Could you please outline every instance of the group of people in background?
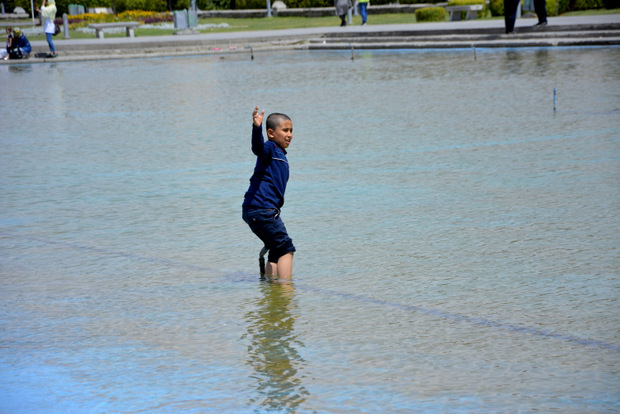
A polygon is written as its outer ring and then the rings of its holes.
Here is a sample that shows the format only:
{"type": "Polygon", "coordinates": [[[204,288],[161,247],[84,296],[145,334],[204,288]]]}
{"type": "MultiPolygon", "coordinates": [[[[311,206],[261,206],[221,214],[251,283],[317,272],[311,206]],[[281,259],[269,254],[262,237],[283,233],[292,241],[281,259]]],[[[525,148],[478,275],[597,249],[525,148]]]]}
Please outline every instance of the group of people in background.
{"type": "MultiPolygon", "coordinates": [[[[514,33],[514,28],[517,16],[517,11],[521,0],[504,0],[505,28],[506,34],[510,34],[514,33]]],[[[336,13],[340,18],[341,22],[340,26],[346,26],[347,22],[346,18],[349,10],[353,8],[351,0],[334,0],[334,2],[336,13]]],[[[538,23],[534,26],[538,28],[544,27],[547,23],[546,0],[534,0],[534,4],[535,12],[538,18],[538,23]]],[[[362,25],[367,25],[367,8],[369,4],[369,0],[358,0],[359,11],[362,18],[362,25]]]]}
{"type": "Polygon", "coordinates": [[[7,36],[5,49],[0,50],[0,57],[5,60],[10,59],[20,59],[27,58],[32,49],[29,41],[19,28],[12,29],[11,27],[7,27],[6,30],[7,36]]]}
{"type": "MultiPolygon", "coordinates": [[[[347,24],[346,18],[349,10],[353,8],[350,0],[335,0],[336,14],[340,17],[341,21],[340,26],[346,26],[347,24]]],[[[362,24],[363,26],[367,24],[367,8],[369,4],[369,0],[358,0],[359,11],[362,18],[362,24]]]]}
{"type": "MultiPolygon", "coordinates": [[[[32,50],[30,43],[26,36],[19,27],[13,28],[7,26],[6,31],[7,36],[5,49],[0,49],[0,58],[5,59],[27,59],[32,50]]],[[[57,56],[52,37],[57,33],[56,30],[55,18],[57,10],[54,0],[44,0],[41,8],[36,7],[36,11],[40,13],[43,21],[43,26],[50,52],[46,57],[53,58],[57,56]]]]}

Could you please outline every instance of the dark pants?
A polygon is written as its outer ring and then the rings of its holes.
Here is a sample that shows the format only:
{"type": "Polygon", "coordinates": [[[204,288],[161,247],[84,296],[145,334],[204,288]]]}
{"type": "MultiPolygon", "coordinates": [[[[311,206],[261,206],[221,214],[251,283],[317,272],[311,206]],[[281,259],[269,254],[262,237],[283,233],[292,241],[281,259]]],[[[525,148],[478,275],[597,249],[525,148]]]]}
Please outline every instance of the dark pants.
{"type": "Polygon", "coordinates": [[[279,258],[288,253],[296,251],[291,238],[290,238],[277,210],[273,209],[266,209],[247,207],[243,207],[243,219],[249,226],[253,233],[259,237],[269,251],[268,260],[270,262],[277,263],[279,258]]]}
{"type": "MultiPolygon", "coordinates": [[[[517,12],[519,6],[520,0],[504,0],[504,4],[505,26],[506,33],[513,33],[516,20],[517,12]]],[[[534,0],[535,11],[538,17],[538,22],[543,23],[547,22],[546,4],[546,0],[534,0]]]]}
{"type": "Polygon", "coordinates": [[[513,33],[516,20],[517,10],[519,6],[520,0],[504,0],[505,29],[506,34],[513,33]]]}
{"type": "Polygon", "coordinates": [[[534,5],[535,11],[537,15],[539,24],[540,23],[545,23],[547,20],[546,4],[546,0],[534,0],[534,5]]]}

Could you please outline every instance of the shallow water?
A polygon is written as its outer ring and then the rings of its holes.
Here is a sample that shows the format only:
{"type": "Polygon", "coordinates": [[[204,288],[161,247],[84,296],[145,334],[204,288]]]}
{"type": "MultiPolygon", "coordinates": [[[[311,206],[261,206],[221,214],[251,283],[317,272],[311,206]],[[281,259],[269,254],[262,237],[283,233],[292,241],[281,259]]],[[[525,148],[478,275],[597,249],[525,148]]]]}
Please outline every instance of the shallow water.
{"type": "Polygon", "coordinates": [[[619,226],[620,174],[620,48],[557,48],[553,49],[384,51],[342,52],[303,52],[205,57],[0,66],[2,128],[0,162],[0,413],[217,413],[280,412],[316,413],[505,412],[617,412],[620,408],[619,226]],[[291,115],[296,133],[288,154],[292,172],[282,216],[297,247],[292,287],[260,283],[257,277],[259,244],[241,219],[240,205],[255,161],[248,146],[253,105],[291,115]]]}

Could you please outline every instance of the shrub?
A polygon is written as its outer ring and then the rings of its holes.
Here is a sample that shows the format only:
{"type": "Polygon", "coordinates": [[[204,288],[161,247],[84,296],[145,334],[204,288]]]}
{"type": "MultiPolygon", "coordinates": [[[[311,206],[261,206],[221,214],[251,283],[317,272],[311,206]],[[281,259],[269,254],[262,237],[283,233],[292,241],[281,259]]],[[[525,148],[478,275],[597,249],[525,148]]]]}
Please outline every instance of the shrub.
{"type": "Polygon", "coordinates": [[[490,0],[489,7],[492,16],[503,16],[504,14],[504,1],[502,0],[490,0]]]}
{"type": "Polygon", "coordinates": [[[222,10],[231,8],[230,7],[230,0],[211,0],[210,3],[212,4],[212,8],[218,10],[222,10]]]}
{"type": "MultiPolygon", "coordinates": [[[[402,4],[412,4],[429,3],[429,1],[423,0],[400,0],[399,3],[402,4]]],[[[379,2],[381,1],[374,0],[372,4],[389,4],[394,3],[394,0],[386,0],[379,2]]]]}
{"type": "MultiPolygon", "coordinates": [[[[290,6],[287,2],[287,7],[298,7],[302,8],[321,7],[329,7],[333,6],[333,1],[325,0],[299,0],[295,6],[290,6]]],[[[291,2],[290,0],[288,1],[292,4],[295,4],[295,1],[291,2]]]]}
{"type": "MultiPolygon", "coordinates": [[[[265,0],[236,0],[236,9],[266,9],[266,4],[265,0]]],[[[291,1],[285,1],[288,7],[296,7],[291,4],[291,1]]],[[[273,0],[272,3],[275,2],[275,0],[273,0]]]]}
{"type": "Polygon", "coordinates": [[[558,7],[557,0],[546,0],[546,7],[547,15],[550,16],[555,16],[557,15],[558,7]]]}
{"type": "Polygon", "coordinates": [[[125,0],[125,10],[145,10],[145,0],[125,0]]]}
{"type": "Polygon", "coordinates": [[[438,22],[445,21],[447,14],[446,10],[442,7],[425,7],[416,10],[415,13],[416,21],[421,22],[438,22]]]}
{"type": "Polygon", "coordinates": [[[176,0],[176,2],[173,1],[173,5],[174,9],[172,10],[181,10],[190,9],[191,5],[191,0],[176,0]]]}
{"type": "MultiPolygon", "coordinates": [[[[24,9],[25,10],[27,14],[31,15],[32,14],[32,10],[30,6],[31,5],[30,0],[15,0],[13,1],[5,2],[5,11],[8,13],[12,13],[13,11],[16,7],[20,7],[24,9]]],[[[5,34],[4,30],[3,28],[1,34],[5,34]]],[[[40,6],[40,2],[36,5],[40,6]]]]}
{"type": "Polygon", "coordinates": [[[196,1],[197,7],[201,10],[211,10],[215,9],[215,4],[210,0],[198,0],[196,1]]]}
{"type": "Polygon", "coordinates": [[[571,6],[571,11],[596,9],[603,8],[603,1],[601,0],[574,0],[573,4],[571,6]]]}
{"type": "MultiPolygon", "coordinates": [[[[379,5],[402,4],[419,4],[436,3],[442,1],[440,0],[431,0],[433,1],[425,0],[375,0],[371,0],[371,4],[374,5],[379,5]]],[[[333,2],[329,5],[333,6],[333,2]]]]}

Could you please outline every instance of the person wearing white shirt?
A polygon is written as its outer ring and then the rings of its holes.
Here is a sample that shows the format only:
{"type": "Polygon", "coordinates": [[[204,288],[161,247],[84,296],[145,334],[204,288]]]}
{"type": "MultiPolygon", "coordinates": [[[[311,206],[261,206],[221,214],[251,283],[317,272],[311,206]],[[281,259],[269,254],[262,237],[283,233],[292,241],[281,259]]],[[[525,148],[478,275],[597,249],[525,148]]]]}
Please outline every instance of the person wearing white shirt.
{"type": "Polygon", "coordinates": [[[41,15],[44,20],[44,30],[49,47],[50,51],[49,57],[57,57],[57,55],[53,41],[52,37],[55,33],[55,24],[54,22],[57,10],[55,0],[43,0],[43,5],[42,3],[41,9],[36,8],[41,14],[41,15]]]}

